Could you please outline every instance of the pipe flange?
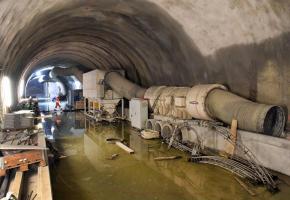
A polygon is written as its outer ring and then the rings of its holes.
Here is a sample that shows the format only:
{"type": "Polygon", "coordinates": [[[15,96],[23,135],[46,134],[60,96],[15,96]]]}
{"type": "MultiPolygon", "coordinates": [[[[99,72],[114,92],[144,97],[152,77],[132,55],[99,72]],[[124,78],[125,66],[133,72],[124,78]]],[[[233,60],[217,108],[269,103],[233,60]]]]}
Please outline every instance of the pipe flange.
{"type": "Polygon", "coordinates": [[[161,134],[162,127],[164,123],[164,122],[158,120],[157,122],[156,120],[154,127],[154,131],[157,131],[161,134]]]}
{"type": "Polygon", "coordinates": [[[199,85],[192,87],[189,91],[186,96],[186,109],[187,111],[193,118],[207,120],[214,120],[213,118],[207,110],[205,104],[207,95],[214,89],[219,89],[226,90],[228,89],[224,86],[219,84],[205,84],[203,85],[199,85]]]}
{"type": "Polygon", "coordinates": [[[169,123],[164,123],[162,126],[161,132],[161,136],[163,139],[170,138],[171,138],[172,135],[174,130],[173,126],[169,123]]]}
{"type": "Polygon", "coordinates": [[[156,121],[155,119],[148,119],[146,122],[146,129],[153,130],[154,130],[155,125],[156,121]]]}

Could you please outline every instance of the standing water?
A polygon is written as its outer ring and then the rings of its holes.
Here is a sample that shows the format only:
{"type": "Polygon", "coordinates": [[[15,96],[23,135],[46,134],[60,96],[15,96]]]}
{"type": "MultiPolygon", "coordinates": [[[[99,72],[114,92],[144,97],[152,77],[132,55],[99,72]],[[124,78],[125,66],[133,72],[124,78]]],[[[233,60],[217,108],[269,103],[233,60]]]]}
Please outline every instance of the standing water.
{"type": "Polygon", "coordinates": [[[84,115],[80,113],[65,113],[60,116],[55,116],[51,119],[46,119],[44,125],[47,136],[66,157],[51,165],[51,174],[54,200],[61,200],[67,199],[72,200],[178,200],[192,200],[199,199],[206,200],[221,199],[225,200],[242,199],[258,199],[289,200],[290,194],[289,177],[283,177],[283,181],[279,184],[280,192],[276,194],[271,194],[262,186],[253,188],[256,195],[253,197],[236,181],[233,174],[218,167],[204,164],[196,164],[187,162],[188,155],[174,149],[167,150],[167,145],[162,143],[161,140],[145,140],[140,137],[137,132],[131,129],[128,123],[102,124],[86,119],[84,115]],[[106,141],[109,138],[117,138],[123,140],[135,151],[135,154],[129,154],[115,145],[106,141]],[[179,160],[154,161],[154,157],[165,156],[174,156],[183,156],[179,160]],[[118,154],[118,156],[112,159],[113,154],[118,154]]]}

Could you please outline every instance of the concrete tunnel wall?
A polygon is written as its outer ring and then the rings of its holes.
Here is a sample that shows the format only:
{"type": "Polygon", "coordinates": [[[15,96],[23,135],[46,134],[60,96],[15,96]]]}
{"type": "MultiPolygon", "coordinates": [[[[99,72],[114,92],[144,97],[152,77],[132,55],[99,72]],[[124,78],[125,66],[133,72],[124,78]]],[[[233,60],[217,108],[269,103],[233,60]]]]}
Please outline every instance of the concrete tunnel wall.
{"type": "Polygon", "coordinates": [[[0,65],[4,65],[4,72],[9,75],[13,75],[15,86],[23,73],[29,74],[31,70],[43,64],[52,63],[58,64],[75,63],[84,71],[98,68],[106,70],[115,69],[124,69],[127,74],[127,78],[145,87],[156,85],[190,86],[201,83],[218,83],[225,84],[231,91],[257,102],[285,105],[290,109],[290,58],[289,54],[290,50],[290,2],[281,0],[152,0],[129,0],[125,1],[113,0],[97,0],[93,1],[69,0],[55,0],[51,1],[43,0],[1,0],[0,5],[0,65]]]}

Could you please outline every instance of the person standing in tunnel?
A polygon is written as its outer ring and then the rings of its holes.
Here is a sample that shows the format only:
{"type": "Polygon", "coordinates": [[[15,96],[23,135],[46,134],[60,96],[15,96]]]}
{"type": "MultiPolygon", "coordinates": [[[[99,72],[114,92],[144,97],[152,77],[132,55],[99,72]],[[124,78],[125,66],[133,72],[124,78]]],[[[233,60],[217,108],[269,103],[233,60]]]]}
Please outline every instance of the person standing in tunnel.
{"type": "Polygon", "coordinates": [[[55,106],[54,111],[56,112],[58,108],[62,113],[62,111],[61,104],[59,96],[57,96],[55,102],[55,106]]]}

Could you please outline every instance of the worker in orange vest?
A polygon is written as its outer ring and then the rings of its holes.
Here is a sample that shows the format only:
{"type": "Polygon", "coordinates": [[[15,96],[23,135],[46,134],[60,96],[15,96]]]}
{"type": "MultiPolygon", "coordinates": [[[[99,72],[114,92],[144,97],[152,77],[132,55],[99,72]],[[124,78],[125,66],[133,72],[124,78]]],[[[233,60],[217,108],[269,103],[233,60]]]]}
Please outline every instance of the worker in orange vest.
{"type": "Polygon", "coordinates": [[[54,110],[56,111],[58,107],[62,112],[61,104],[59,96],[57,96],[56,99],[55,103],[55,107],[54,110]]]}

